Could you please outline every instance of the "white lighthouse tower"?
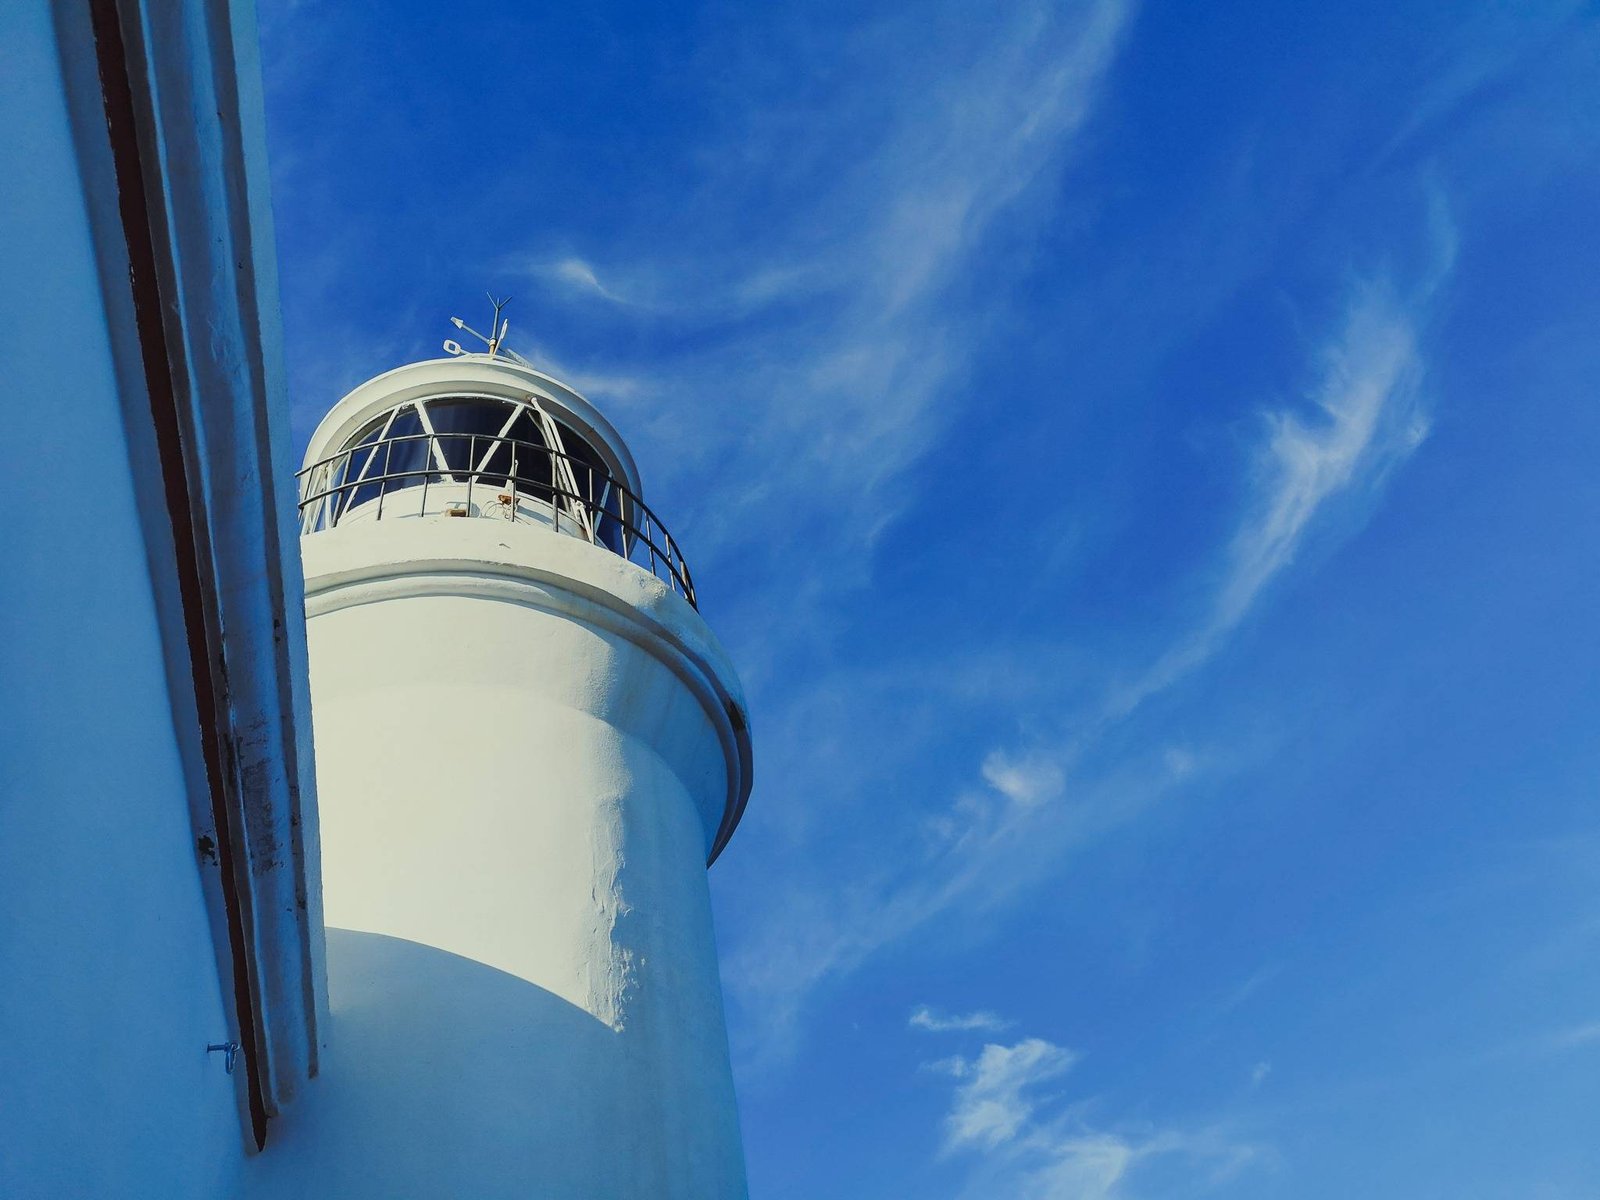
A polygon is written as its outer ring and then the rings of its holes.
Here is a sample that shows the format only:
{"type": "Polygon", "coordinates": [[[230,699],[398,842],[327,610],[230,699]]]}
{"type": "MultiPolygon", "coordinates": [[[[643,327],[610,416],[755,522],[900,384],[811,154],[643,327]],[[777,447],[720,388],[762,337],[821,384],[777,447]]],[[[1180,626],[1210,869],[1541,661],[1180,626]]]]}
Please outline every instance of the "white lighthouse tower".
{"type": "Polygon", "coordinates": [[[705,871],[730,838],[751,786],[751,751],[744,703],[734,669],[697,611],[695,588],[683,554],[641,498],[642,485],[627,446],[606,418],[574,390],[504,353],[498,321],[488,351],[411,364],[363,383],[331,409],[311,439],[300,487],[313,717],[320,804],[330,1010],[320,1078],[275,1129],[275,1149],[250,1163],[254,1196],[695,1199],[743,1197],[746,1189],[705,871]]]}

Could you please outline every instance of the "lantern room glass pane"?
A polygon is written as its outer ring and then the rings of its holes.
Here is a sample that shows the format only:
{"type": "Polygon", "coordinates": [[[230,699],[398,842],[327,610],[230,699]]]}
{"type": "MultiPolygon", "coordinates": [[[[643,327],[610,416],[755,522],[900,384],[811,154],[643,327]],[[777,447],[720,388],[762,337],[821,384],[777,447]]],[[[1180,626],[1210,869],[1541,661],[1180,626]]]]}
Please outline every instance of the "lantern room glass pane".
{"type": "Polygon", "coordinates": [[[377,499],[379,494],[443,479],[472,477],[497,484],[513,482],[520,494],[571,510],[577,505],[592,515],[597,542],[624,556],[631,540],[622,522],[627,500],[598,450],[565,423],[555,422],[561,441],[560,455],[548,445],[541,417],[531,406],[517,401],[469,397],[442,397],[407,404],[366,424],[346,445],[350,452],[330,486],[344,486],[340,511],[377,499]]]}
{"type": "Polygon", "coordinates": [[[428,421],[437,435],[439,451],[452,474],[468,474],[476,467],[475,459],[487,453],[511,414],[509,403],[504,401],[464,398],[424,400],[428,421]]]}
{"type": "Polygon", "coordinates": [[[408,406],[397,414],[385,438],[389,444],[387,469],[389,491],[399,487],[420,486],[423,481],[423,474],[431,465],[429,443],[419,417],[413,406],[408,406]]]}
{"type": "MultiPolygon", "coordinates": [[[[349,443],[349,452],[337,469],[333,485],[343,487],[376,473],[378,468],[374,461],[379,455],[378,438],[389,417],[385,414],[361,430],[349,443]]],[[[338,507],[341,513],[360,501],[361,493],[367,491],[367,487],[346,487],[339,495],[338,507]]],[[[375,487],[370,494],[376,496],[375,487]]]]}

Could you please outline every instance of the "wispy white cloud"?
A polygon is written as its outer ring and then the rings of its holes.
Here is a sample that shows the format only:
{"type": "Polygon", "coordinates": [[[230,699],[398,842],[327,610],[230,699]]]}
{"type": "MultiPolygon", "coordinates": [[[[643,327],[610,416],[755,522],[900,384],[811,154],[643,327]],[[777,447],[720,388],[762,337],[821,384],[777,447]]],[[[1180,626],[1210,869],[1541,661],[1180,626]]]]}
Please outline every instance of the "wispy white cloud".
{"type": "Polygon", "coordinates": [[[980,1031],[985,1032],[1001,1032],[1012,1023],[991,1012],[983,1011],[967,1014],[946,1014],[927,1006],[920,1006],[913,1010],[908,1020],[909,1028],[935,1033],[980,1031]]]}
{"type": "Polygon", "coordinates": [[[955,1058],[947,1061],[944,1068],[959,1081],[946,1123],[946,1151],[972,1147],[992,1149],[1014,1139],[1032,1116],[1036,1106],[1035,1089],[1064,1075],[1076,1061],[1074,1053],[1038,1038],[1028,1038],[1012,1046],[986,1045],[975,1059],[955,1058]]]}
{"type": "MultiPolygon", "coordinates": [[[[1329,504],[1348,493],[1372,493],[1422,442],[1429,428],[1421,390],[1423,371],[1418,334],[1432,296],[1449,271],[1449,263],[1436,264],[1420,294],[1408,305],[1384,282],[1364,283],[1353,290],[1334,334],[1315,352],[1316,379],[1303,404],[1270,410],[1263,416],[1264,433],[1253,468],[1255,492],[1223,554],[1224,567],[1203,621],[1176,642],[1129,688],[1119,689],[1077,744],[1100,737],[1150,696],[1172,686],[1219,651],[1229,635],[1259,603],[1270,583],[1291,565],[1329,504]]],[[[1142,804],[1122,790],[1097,789],[1090,799],[1101,806],[1098,813],[1060,803],[1075,743],[1041,744],[1022,752],[992,751],[980,767],[983,780],[1006,801],[1001,820],[971,793],[962,796],[941,820],[949,844],[961,847],[1001,889],[1017,887],[1016,870],[997,870],[1003,854],[1012,868],[1022,847],[1056,849],[1139,810],[1142,804]]],[[[1160,753],[1161,768],[1148,777],[1145,800],[1190,776],[1198,765],[1193,751],[1168,746],[1160,753]]],[[[935,916],[960,891],[921,888],[920,920],[935,916]]],[[[1228,1008],[1237,1006],[1278,972],[1271,966],[1258,971],[1227,999],[1228,1008]]],[[[1254,1086],[1264,1080],[1271,1064],[1258,1064],[1251,1074],[1254,1086]]]]}
{"type": "Polygon", "coordinates": [[[749,1078],[787,1057],[798,1041],[800,1015],[814,991],[828,980],[848,974],[887,945],[895,944],[939,917],[958,912],[973,914],[994,908],[1061,863],[1063,856],[1102,834],[1185,778],[1190,765],[1184,760],[1175,766],[1161,754],[1068,800],[1063,794],[1040,802],[1027,792],[1017,799],[992,785],[963,791],[921,829],[920,850],[902,846],[886,857],[893,866],[842,886],[815,887],[804,885],[780,893],[763,921],[766,933],[781,924],[782,937],[765,936],[735,945],[725,957],[724,975],[732,999],[749,1016],[747,1042],[735,1043],[749,1078]]]}
{"type": "Polygon", "coordinates": [[[1484,1057],[1490,1059],[1512,1056],[1540,1056],[1561,1055],[1600,1046],[1600,1021],[1591,1021],[1565,1026],[1529,1036],[1522,1036],[1505,1043],[1486,1053],[1484,1057]]]}
{"type": "MultiPolygon", "coordinates": [[[[1052,805],[1028,797],[1018,799],[992,787],[965,791],[926,825],[923,852],[896,857],[894,872],[863,878],[850,885],[817,890],[804,887],[785,893],[777,907],[786,934],[780,939],[761,938],[733,947],[724,969],[734,1001],[760,1017],[758,1041],[738,1048],[748,1056],[749,1065],[783,1059],[795,1044],[799,1014],[812,991],[826,979],[849,972],[881,948],[900,939],[963,900],[980,904],[994,898],[996,878],[1021,880],[1020,865],[1031,857],[1030,836],[1052,805]]],[[[1067,836],[1074,823],[1066,812],[1051,823],[1056,839],[1067,836]]]]}
{"type": "Polygon", "coordinates": [[[1149,697],[1174,685],[1214,656],[1298,555],[1333,503],[1347,496],[1372,496],[1392,470],[1418,448],[1428,431],[1419,336],[1433,288],[1444,273],[1436,272],[1427,290],[1408,304],[1385,283],[1356,286],[1333,332],[1313,354],[1314,380],[1303,402],[1264,412],[1261,439],[1251,470],[1253,489],[1236,529],[1222,550],[1220,575],[1201,618],[1129,684],[1113,689],[1099,714],[1070,735],[1016,749],[996,748],[981,763],[982,788],[968,788],[924,824],[929,842],[921,855],[904,855],[899,873],[863,878],[844,894],[783,903],[788,916],[804,916],[805,934],[784,939],[784,954],[748,948],[730,958],[728,976],[735,998],[767,1017],[766,1054],[787,1044],[807,992],[829,977],[852,970],[871,954],[960,903],[991,904],[1016,893],[1040,869],[1087,839],[1117,825],[1193,774],[1199,763],[1194,751],[1166,746],[1150,762],[1124,765],[1112,784],[1068,783],[1076,756],[1126,719],[1149,697]]]}
{"type": "Polygon", "coordinates": [[[1036,755],[1020,759],[997,749],[984,760],[981,770],[982,777],[989,785],[1016,804],[1031,807],[1056,798],[1063,791],[1064,775],[1060,765],[1048,758],[1036,755]]]}
{"type": "Polygon", "coordinates": [[[601,282],[593,265],[581,257],[565,256],[552,261],[534,263],[524,268],[528,273],[561,285],[570,291],[595,297],[623,307],[639,307],[642,303],[601,282]]]}
{"type": "Polygon", "coordinates": [[[1229,1015],[1251,1000],[1265,987],[1280,976],[1283,969],[1281,964],[1276,963],[1263,966],[1253,971],[1242,981],[1213,1002],[1200,1006],[1207,1021],[1214,1021],[1229,1015]]]}
{"type": "Polygon", "coordinates": [[[1553,36],[1564,34],[1576,41],[1582,30],[1575,27],[1587,9],[1581,0],[1555,0],[1549,3],[1505,7],[1487,5],[1461,10],[1460,19],[1447,24],[1449,43],[1437,49],[1444,70],[1422,74],[1409,111],[1375,158],[1381,165],[1412,147],[1508,77],[1542,69],[1541,54],[1553,36]]]}
{"type": "Polygon", "coordinates": [[[954,1058],[934,1066],[957,1079],[944,1125],[943,1153],[967,1155],[969,1172],[962,1195],[1015,1197],[1019,1200],[1127,1200],[1140,1194],[1140,1185],[1169,1173],[1182,1179],[1188,1194],[1230,1178],[1263,1155],[1262,1149],[1217,1127],[1195,1130],[1144,1126],[1106,1127],[1090,1122],[1085,1105],[1067,1104],[1048,1090],[1066,1076],[1078,1059],[1074,1052],[1039,1038],[1028,1038],[1009,1046],[989,1044],[975,1058],[954,1058]]]}
{"type": "MultiPolygon", "coordinates": [[[[718,616],[719,629],[741,646],[740,663],[754,694],[791,659],[820,660],[841,598],[869,580],[874,540],[903,504],[895,483],[963,414],[958,384],[985,332],[986,315],[964,297],[1000,222],[1013,234],[1041,228],[1059,200],[1050,183],[1071,158],[1132,20],[1131,2],[1091,0],[1078,5],[1021,4],[958,40],[909,37],[915,18],[828,31],[843,64],[873,63],[871,72],[842,66],[802,124],[786,108],[730,105],[740,116],[701,149],[703,171],[650,229],[607,245],[524,250],[521,270],[543,283],[706,335],[713,348],[622,365],[611,393],[657,453],[652,479],[715,476],[716,488],[683,488],[673,506],[707,576],[734,562],[750,605],[718,616]],[[788,188],[783,206],[763,206],[760,237],[741,236],[751,162],[788,188]],[[827,513],[827,534],[807,542],[807,571],[793,571],[792,540],[778,535],[800,512],[827,513]],[[771,600],[780,595],[785,621],[774,630],[771,600]]],[[[809,994],[944,913],[1000,902],[1071,849],[1194,774],[1202,763],[1191,749],[1169,747],[1096,783],[1073,777],[1076,750],[1214,655],[1298,554],[1334,499],[1373,486],[1425,436],[1419,335],[1426,302],[1374,283],[1356,287],[1338,328],[1315,354],[1317,377],[1304,400],[1265,412],[1250,504],[1222,555],[1221,577],[1199,622],[1107,700],[1102,727],[995,745],[965,786],[843,886],[834,877],[775,890],[761,937],[733,941],[724,975],[759,1058],[783,1055],[809,994]]]]}
{"type": "Polygon", "coordinates": [[[579,253],[521,252],[521,272],[547,285],[653,313],[676,328],[716,331],[714,352],[650,361],[650,400],[651,438],[666,456],[665,469],[698,476],[716,462],[720,485],[691,516],[700,559],[737,554],[742,577],[758,586],[767,555],[776,574],[781,547],[752,531],[783,524],[799,505],[832,513],[836,535],[816,547],[811,578],[829,581],[812,594],[788,585],[791,639],[816,628],[806,611],[862,579],[875,536],[898,509],[890,485],[947,429],[963,408],[954,387],[984,335],[984,315],[965,293],[1001,216],[1010,232],[1039,227],[1049,214],[1047,182],[1067,160],[1115,56],[1131,10],[1125,0],[1086,0],[1073,5],[1026,3],[963,26],[970,35],[956,40],[918,36],[926,13],[829,28],[826,53],[840,64],[807,121],[796,124],[790,106],[730,105],[740,115],[715,133],[695,161],[703,172],[681,189],[659,221],[632,238],[579,253]],[[787,188],[782,205],[750,200],[752,161],[787,188]],[[762,214],[760,236],[746,236],[750,210],[762,214]]]}
{"type": "MultiPolygon", "coordinates": [[[[607,346],[608,374],[619,371],[627,386],[613,390],[632,429],[655,450],[651,491],[672,487],[672,475],[717,479],[717,488],[684,488],[674,505],[676,527],[692,529],[698,568],[714,576],[720,560],[736,560],[745,595],[764,601],[780,595],[785,620],[774,630],[769,602],[718,615],[720,632],[743,647],[739,664],[754,695],[786,655],[819,658],[841,597],[867,581],[874,540],[904,502],[892,485],[962,413],[958,381],[984,336],[985,312],[968,295],[986,247],[1002,219],[1009,238],[1041,227],[1051,214],[1055,179],[1070,158],[1131,18],[1125,0],[1086,0],[1073,4],[1028,3],[961,24],[961,39],[921,37],[926,13],[883,16],[856,28],[829,23],[826,52],[838,60],[827,92],[797,125],[789,106],[729,105],[733,123],[710,140],[695,162],[708,165],[641,236],[598,247],[524,250],[521,271],[543,284],[647,313],[670,328],[709,332],[715,349],[625,363],[607,346]],[[791,189],[782,205],[763,205],[760,236],[743,236],[751,161],[791,189]],[[807,570],[795,573],[790,540],[772,533],[792,526],[796,512],[827,513],[826,534],[806,544],[807,570]]],[[[819,981],[843,972],[973,891],[1033,813],[1062,805],[1063,774],[1052,762],[997,752],[987,763],[985,782],[956,796],[918,829],[919,849],[844,887],[798,888],[775,899],[791,937],[735,943],[726,970],[733,1001],[759,1017],[761,1054],[782,1054],[801,1004],[819,981]]],[[[562,373],[582,377],[586,363],[569,356],[562,373]]]]}
{"type": "MultiPolygon", "coordinates": [[[[537,363],[540,369],[574,388],[591,400],[615,403],[626,403],[647,390],[649,381],[638,375],[602,370],[586,370],[562,361],[558,356],[540,343],[525,341],[512,347],[537,363]]],[[[514,333],[511,342],[517,342],[514,333]]]]}
{"type": "Polygon", "coordinates": [[[1553,1047],[1559,1049],[1570,1049],[1600,1043],[1600,1020],[1574,1026],[1558,1031],[1550,1040],[1553,1047]]]}
{"type": "Polygon", "coordinates": [[[1313,525],[1330,503],[1345,494],[1375,488],[1422,443],[1430,428],[1421,393],[1423,370],[1417,331],[1427,305],[1403,302],[1386,282],[1372,281],[1354,288],[1335,335],[1317,351],[1318,376],[1304,403],[1269,409],[1262,417],[1264,432],[1253,469],[1259,482],[1255,496],[1228,546],[1223,574],[1204,621],[1165,652],[1131,684],[1117,690],[1108,703],[1108,714],[1122,718],[1151,696],[1165,690],[1209,660],[1255,606],[1269,585],[1294,561],[1313,525]]]}

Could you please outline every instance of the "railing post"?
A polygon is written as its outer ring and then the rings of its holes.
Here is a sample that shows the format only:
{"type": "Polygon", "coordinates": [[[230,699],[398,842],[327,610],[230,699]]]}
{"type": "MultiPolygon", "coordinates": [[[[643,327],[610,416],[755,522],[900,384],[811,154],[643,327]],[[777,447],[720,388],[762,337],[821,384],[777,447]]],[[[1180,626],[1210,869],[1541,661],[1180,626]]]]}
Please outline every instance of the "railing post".
{"type": "Polygon", "coordinates": [[[382,476],[379,481],[380,490],[375,520],[381,520],[392,456],[393,440],[385,441],[385,461],[382,476]]]}
{"type": "Polygon", "coordinates": [[[598,544],[598,523],[594,506],[594,468],[592,464],[586,464],[588,484],[587,491],[587,513],[591,544],[598,544]]]}
{"type": "Polygon", "coordinates": [[[352,451],[348,448],[344,451],[338,470],[338,486],[330,488],[330,497],[333,501],[332,508],[332,518],[329,524],[329,528],[335,528],[342,514],[342,507],[345,496],[345,487],[348,477],[352,451]]]}
{"type": "Polygon", "coordinates": [[[425,434],[424,460],[422,476],[423,480],[423,487],[419,512],[419,516],[425,517],[427,492],[432,470],[434,448],[432,444],[432,434],[425,434]]]}

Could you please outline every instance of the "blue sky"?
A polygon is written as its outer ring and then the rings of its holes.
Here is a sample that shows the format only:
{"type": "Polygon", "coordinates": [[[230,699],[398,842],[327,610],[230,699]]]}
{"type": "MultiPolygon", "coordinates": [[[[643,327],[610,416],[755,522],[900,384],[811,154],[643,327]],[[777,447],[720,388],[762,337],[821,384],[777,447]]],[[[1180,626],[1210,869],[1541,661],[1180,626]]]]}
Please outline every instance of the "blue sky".
{"type": "Polygon", "coordinates": [[[263,3],[261,17],[284,314],[298,438],[344,390],[381,369],[435,353],[452,314],[481,317],[485,289],[511,294],[512,344],[601,403],[632,442],[653,504],[690,555],[707,615],[745,672],[757,739],[757,786],[742,828],[711,875],[751,1179],[757,1199],[1239,1197],[1590,1200],[1600,1191],[1600,554],[1600,232],[1600,17],[1575,4],[1274,3],[494,5],[263,3]]]}

